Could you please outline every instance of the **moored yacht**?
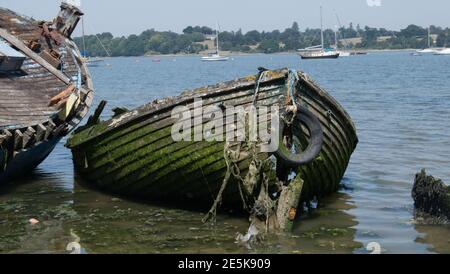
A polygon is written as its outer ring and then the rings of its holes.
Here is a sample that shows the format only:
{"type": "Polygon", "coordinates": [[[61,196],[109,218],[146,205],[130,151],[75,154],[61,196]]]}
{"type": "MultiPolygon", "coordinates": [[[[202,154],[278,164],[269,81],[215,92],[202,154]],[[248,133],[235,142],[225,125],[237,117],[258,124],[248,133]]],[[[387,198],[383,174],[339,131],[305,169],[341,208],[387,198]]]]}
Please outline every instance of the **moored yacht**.
{"type": "Polygon", "coordinates": [[[339,58],[340,54],[336,49],[330,48],[325,48],[324,45],[323,21],[322,16],[322,7],[320,8],[321,26],[321,45],[311,47],[303,49],[298,50],[300,55],[302,59],[334,59],[339,58]]]}
{"type": "Polygon", "coordinates": [[[434,54],[437,55],[450,55],[450,48],[443,48],[443,49],[435,51],[434,54]]]}
{"type": "Polygon", "coordinates": [[[229,59],[229,57],[225,56],[221,56],[219,50],[219,31],[216,31],[216,52],[214,53],[212,53],[207,56],[202,57],[202,61],[206,62],[213,61],[228,61],[229,59]]]}
{"type": "Polygon", "coordinates": [[[428,45],[427,48],[415,51],[418,53],[421,54],[433,54],[437,52],[439,50],[431,47],[431,37],[430,28],[428,28],[428,33],[427,37],[428,43],[427,41],[428,45]]]}

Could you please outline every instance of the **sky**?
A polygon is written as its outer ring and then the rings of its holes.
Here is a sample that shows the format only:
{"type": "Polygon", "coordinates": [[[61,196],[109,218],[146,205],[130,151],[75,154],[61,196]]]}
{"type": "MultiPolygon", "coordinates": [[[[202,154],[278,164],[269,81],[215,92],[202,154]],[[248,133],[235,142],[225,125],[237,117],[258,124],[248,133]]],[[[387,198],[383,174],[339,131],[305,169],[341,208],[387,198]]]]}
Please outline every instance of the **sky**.
{"type": "MultiPolygon", "coordinates": [[[[301,29],[320,27],[320,6],[323,6],[323,22],[325,28],[334,28],[338,25],[336,14],[338,15],[342,24],[347,25],[351,22],[362,26],[383,27],[392,30],[398,30],[410,24],[415,24],[423,26],[434,25],[445,27],[450,27],[450,1],[446,0],[219,0],[81,0],[81,8],[85,13],[86,34],[109,32],[116,36],[138,34],[147,29],[153,28],[157,30],[180,32],[188,25],[205,25],[214,27],[219,23],[221,30],[236,30],[241,29],[245,32],[250,30],[269,31],[276,29],[282,30],[291,26],[294,21],[298,22],[301,29]]],[[[51,20],[58,12],[60,0],[0,0],[0,7],[8,8],[25,15],[38,19],[51,20]]]]}

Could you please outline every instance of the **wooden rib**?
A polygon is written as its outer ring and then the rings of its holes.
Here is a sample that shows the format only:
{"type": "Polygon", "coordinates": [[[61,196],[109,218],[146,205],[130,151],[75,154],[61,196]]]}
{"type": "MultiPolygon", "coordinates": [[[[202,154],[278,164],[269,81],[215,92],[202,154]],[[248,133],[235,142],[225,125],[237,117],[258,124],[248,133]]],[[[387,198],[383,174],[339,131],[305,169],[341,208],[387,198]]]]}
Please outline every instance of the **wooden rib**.
{"type": "Polygon", "coordinates": [[[21,150],[23,147],[23,133],[19,130],[15,130],[14,133],[14,143],[13,145],[14,151],[21,150]]]}
{"type": "Polygon", "coordinates": [[[37,143],[42,141],[45,140],[46,131],[46,127],[44,125],[40,124],[39,124],[35,127],[37,128],[36,133],[36,134],[35,138],[37,143]]]}
{"type": "Polygon", "coordinates": [[[26,131],[23,134],[23,143],[22,148],[25,148],[31,144],[35,139],[35,135],[36,131],[31,127],[28,127],[26,131]]]}

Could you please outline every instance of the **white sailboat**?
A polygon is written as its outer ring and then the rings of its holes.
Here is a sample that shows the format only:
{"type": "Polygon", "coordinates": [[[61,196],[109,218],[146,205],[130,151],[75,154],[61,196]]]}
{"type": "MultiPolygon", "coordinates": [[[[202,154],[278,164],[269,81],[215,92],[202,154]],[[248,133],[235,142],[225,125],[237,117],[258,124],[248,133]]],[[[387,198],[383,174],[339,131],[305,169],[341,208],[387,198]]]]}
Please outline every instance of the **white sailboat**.
{"type": "Polygon", "coordinates": [[[339,45],[337,37],[337,30],[335,30],[335,46],[336,52],[340,53],[339,54],[339,57],[347,57],[351,56],[350,52],[346,51],[339,50],[339,45]]]}
{"type": "Polygon", "coordinates": [[[421,54],[429,54],[436,53],[437,51],[437,49],[431,47],[431,38],[430,27],[428,27],[428,33],[427,37],[428,41],[428,44],[427,48],[415,51],[418,53],[421,54]]]}
{"type": "Polygon", "coordinates": [[[220,31],[216,30],[216,52],[214,53],[212,53],[207,56],[202,57],[202,61],[206,62],[223,61],[228,61],[229,59],[229,57],[223,56],[220,55],[219,48],[219,32],[220,31]]]}
{"type": "Polygon", "coordinates": [[[298,50],[300,55],[302,59],[335,59],[339,57],[340,53],[335,49],[328,49],[324,48],[324,41],[323,24],[322,11],[322,7],[320,7],[321,29],[321,45],[310,47],[303,49],[298,50]]]}
{"type": "Polygon", "coordinates": [[[82,27],[82,41],[83,45],[82,58],[83,62],[85,62],[86,63],[88,67],[96,67],[100,65],[100,63],[104,62],[104,59],[98,58],[99,57],[93,58],[87,56],[85,38],[84,19],[84,15],[81,19],[82,27]]]}
{"type": "MultiPolygon", "coordinates": [[[[337,27],[336,25],[335,37],[335,41],[336,49],[339,53],[340,54],[339,57],[347,57],[351,56],[351,52],[349,51],[343,50],[339,50],[339,46],[337,36],[338,33],[340,28],[342,28],[342,25],[339,17],[337,13],[336,12],[336,17],[338,25],[337,27]]],[[[345,38],[343,34],[341,34],[341,39],[343,39],[345,38]]]]}
{"type": "Polygon", "coordinates": [[[437,51],[434,52],[435,55],[450,55],[450,48],[444,48],[444,49],[437,51]]]}

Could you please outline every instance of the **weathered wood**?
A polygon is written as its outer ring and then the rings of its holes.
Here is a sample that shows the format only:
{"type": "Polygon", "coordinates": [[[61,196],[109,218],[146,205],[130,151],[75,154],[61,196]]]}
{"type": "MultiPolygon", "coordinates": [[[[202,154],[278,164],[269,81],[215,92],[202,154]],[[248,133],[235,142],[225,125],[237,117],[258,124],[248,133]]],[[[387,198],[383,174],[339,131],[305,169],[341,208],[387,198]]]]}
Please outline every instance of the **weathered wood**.
{"type": "Polygon", "coordinates": [[[0,28],[0,37],[1,37],[24,53],[27,56],[43,67],[56,77],[67,85],[71,84],[71,80],[67,76],[50,64],[40,56],[27,47],[25,44],[13,35],[9,33],[6,29],[0,28]]]}
{"type": "Polygon", "coordinates": [[[41,124],[38,124],[36,127],[37,131],[36,129],[36,137],[35,135],[36,142],[40,142],[44,140],[45,140],[46,131],[46,127],[41,124]]]}
{"type": "Polygon", "coordinates": [[[285,231],[291,231],[293,227],[294,221],[296,217],[302,191],[304,182],[299,174],[294,180],[292,180],[288,186],[283,186],[277,206],[277,210],[276,214],[279,227],[280,230],[285,231]]]}
{"type": "MultiPolygon", "coordinates": [[[[72,93],[67,98],[63,99],[63,103],[62,104],[59,108],[60,110],[59,115],[59,119],[63,121],[66,121],[72,113],[74,109],[78,106],[79,101],[79,97],[72,93]]],[[[61,104],[62,100],[61,102],[57,105],[61,104]]]]}
{"type": "Polygon", "coordinates": [[[130,111],[128,110],[130,109],[128,109],[124,107],[115,107],[117,108],[113,108],[112,110],[114,114],[113,117],[116,117],[123,114],[130,111]]]}
{"type": "Polygon", "coordinates": [[[0,183],[27,172],[29,167],[37,165],[36,161],[44,159],[53,148],[55,143],[78,125],[81,120],[88,112],[93,96],[93,84],[86,65],[80,60],[81,55],[77,47],[70,38],[59,35],[55,36],[56,31],[43,33],[39,21],[21,16],[8,9],[0,8],[0,38],[27,56],[19,71],[7,72],[0,80],[0,128],[8,128],[13,134],[10,138],[2,131],[0,135],[8,137],[2,139],[4,152],[6,156],[1,158],[3,168],[0,172],[0,183]],[[72,91],[58,99],[57,95],[66,89],[70,84],[72,91]],[[58,69],[60,61],[64,64],[64,72],[58,69]],[[15,158],[20,154],[28,155],[28,157],[15,158]],[[52,97],[55,101],[49,106],[52,97]],[[39,55],[44,54],[46,59],[39,55]],[[56,120],[48,122],[51,118],[56,120]],[[33,50],[27,47],[31,45],[33,50]],[[33,149],[32,157],[30,152],[33,149]]]}
{"type": "Polygon", "coordinates": [[[52,98],[50,100],[49,106],[53,106],[57,104],[62,100],[66,98],[76,90],[74,89],[76,89],[74,85],[69,85],[68,87],[58,94],[52,98]]]}
{"type": "Polygon", "coordinates": [[[2,130],[1,133],[4,137],[5,136],[6,141],[7,141],[12,138],[13,134],[8,130],[4,129],[6,130],[2,130]]]}
{"type": "Polygon", "coordinates": [[[59,70],[59,69],[61,65],[61,60],[52,55],[51,53],[46,50],[43,50],[40,54],[39,56],[49,64],[53,67],[59,70]]]}
{"type": "Polygon", "coordinates": [[[23,137],[23,143],[22,147],[25,148],[31,144],[35,139],[35,135],[36,131],[31,127],[28,127],[25,132],[24,130],[23,137]]]}
{"type": "Polygon", "coordinates": [[[6,143],[7,142],[6,137],[7,139],[6,135],[0,135],[0,147],[3,147],[6,143]]]}
{"type": "Polygon", "coordinates": [[[49,139],[53,132],[53,131],[56,127],[55,123],[51,120],[49,120],[46,128],[46,132],[44,136],[44,139],[47,140],[49,139]]]}
{"type": "MultiPolygon", "coordinates": [[[[224,142],[175,142],[171,136],[171,128],[174,122],[170,112],[177,106],[186,107],[192,111],[195,97],[203,99],[203,107],[223,105],[228,106],[247,106],[252,104],[254,97],[255,76],[249,76],[244,78],[182,93],[178,96],[156,101],[114,117],[110,120],[83,127],[66,144],[72,149],[74,162],[79,173],[91,183],[101,188],[117,193],[158,201],[158,200],[183,202],[209,208],[212,204],[211,197],[217,194],[227,170],[227,165],[224,158],[224,142]]],[[[320,158],[307,166],[301,167],[297,171],[303,183],[303,188],[296,184],[291,185],[292,189],[287,189],[285,195],[285,205],[279,214],[282,224],[274,224],[274,226],[289,228],[296,212],[292,210],[299,201],[310,201],[313,197],[327,195],[336,191],[358,141],[351,119],[338,103],[322,90],[312,84],[305,85],[303,81],[310,81],[303,78],[298,84],[300,92],[297,99],[310,109],[318,118],[324,130],[324,143],[320,158]],[[332,110],[332,116],[328,116],[328,110],[332,110]]],[[[263,106],[284,105],[286,92],[286,82],[288,70],[270,71],[263,81],[257,100],[257,104],[263,106]]],[[[223,193],[222,207],[242,211],[242,202],[236,182],[229,184],[229,189],[223,193]]],[[[240,172],[243,176],[248,172],[250,161],[246,158],[236,163],[240,172]]],[[[186,120],[197,118],[200,114],[195,114],[186,120]]],[[[211,120],[202,119],[203,126],[211,120]]]]}
{"type": "MultiPolygon", "coordinates": [[[[51,64],[49,63],[43,58],[37,54],[29,48],[21,41],[14,36],[9,33],[6,29],[0,28],[0,36],[5,40],[17,48],[34,61],[43,67],[56,77],[67,85],[73,84],[69,77],[56,68],[51,64]]],[[[86,94],[90,92],[89,89],[87,90],[80,86],[80,91],[86,94]]]]}
{"type": "Polygon", "coordinates": [[[88,126],[93,125],[99,123],[99,119],[108,101],[102,100],[97,107],[93,115],[89,117],[88,121],[86,125],[88,126]]]}
{"type": "Polygon", "coordinates": [[[23,133],[19,130],[15,130],[14,133],[14,146],[13,144],[14,151],[15,151],[19,150],[23,148],[23,133]]]}

